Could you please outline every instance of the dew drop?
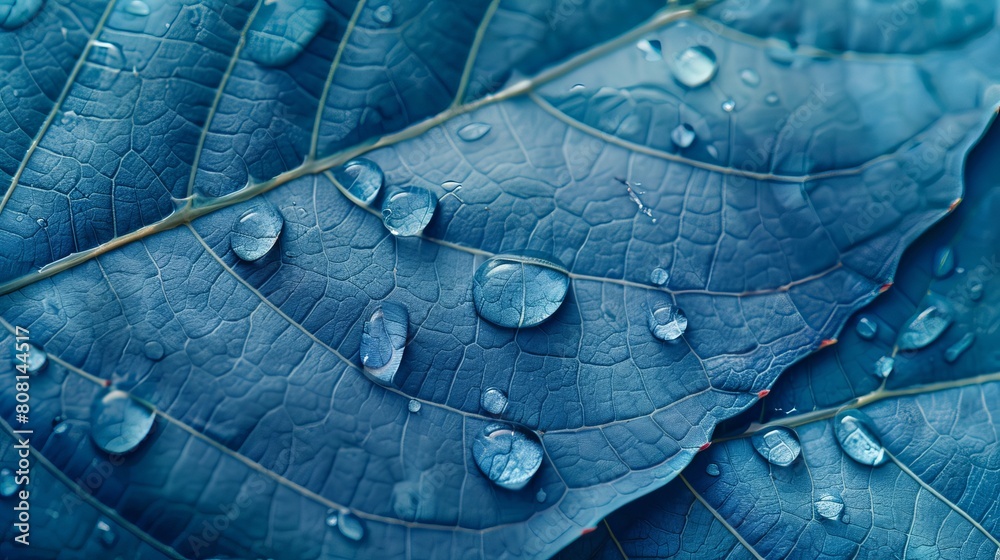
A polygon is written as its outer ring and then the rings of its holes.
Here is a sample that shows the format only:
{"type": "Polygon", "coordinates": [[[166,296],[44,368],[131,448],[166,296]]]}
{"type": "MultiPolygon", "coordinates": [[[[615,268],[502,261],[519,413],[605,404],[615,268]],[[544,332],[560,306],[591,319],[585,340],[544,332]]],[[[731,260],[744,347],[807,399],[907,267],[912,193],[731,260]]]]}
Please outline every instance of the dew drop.
{"type": "Polygon", "coordinates": [[[375,21],[383,25],[387,25],[392,22],[394,15],[393,9],[390,5],[386,4],[376,8],[373,14],[375,21]]]}
{"type": "Polygon", "coordinates": [[[856,333],[862,338],[866,340],[871,340],[877,335],[878,325],[874,320],[866,316],[861,316],[856,325],[856,333]]]}
{"type": "Polygon", "coordinates": [[[361,359],[365,372],[381,384],[390,385],[401,362],[408,333],[408,312],[403,305],[393,302],[382,302],[365,323],[360,346],[361,359]]]}
{"type": "Polygon", "coordinates": [[[19,484],[17,484],[15,474],[8,468],[2,468],[0,471],[0,497],[5,497],[5,498],[14,496],[17,492],[19,488],[19,484]]]}
{"type": "Polygon", "coordinates": [[[504,392],[497,388],[492,387],[485,390],[481,397],[481,404],[482,408],[491,414],[496,415],[502,414],[508,405],[508,399],[504,392]]]}
{"type": "Polygon", "coordinates": [[[772,93],[767,94],[765,98],[765,102],[770,105],[777,105],[779,102],[779,98],[777,94],[772,92],[772,93]]]}
{"type": "Polygon", "coordinates": [[[797,433],[786,427],[780,426],[754,434],[751,439],[754,448],[763,458],[773,465],[784,467],[792,464],[800,456],[801,448],[797,433]]]}
{"type": "Polygon", "coordinates": [[[143,0],[132,0],[126,4],[125,9],[126,12],[132,15],[140,17],[148,16],[151,12],[150,8],[143,0]]]}
{"type": "Polygon", "coordinates": [[[650,280],[654,285],[661,286],[665,285],[669,280],[669,272],[663,268],[658,267],[653,269],[650,275],[650,280]]]}
{"type": "Polygon", "coordinates": [[[124,391],[112,390],[94,401],[90,409],[91,421],[91,437],[100,448],[109,453],[122,454],[134,450],[145,438],[153,427],[155,415],[152,411],[136,402],[124,391]]]}
{"type": "Polygon", "coordinates": [[[752,69],[747,68],[742,70],[739,75],[743,83],[751,87],[755,87],[759,85],[761,80],[759,74],[752,69]]]}
{"type": "Polygon", "coordinates": [[[143,348],[144,355],[150,360],[155,361],[161,360],[165,354],[165,350],[162,344],[157,341],[148,341],[143,348]]]}
{"type": "Polygon", "coordinates": [[[719,156],[717,148],[713,145],[709,145],[706,149],[707,153],[714,159],[718,159],[719,156]]]}
{"type": "Polygon", "coordinates": [[[500,255],[490,258],[479,267],[474,275],[473,296],[477,311],[482,318],[501,327],[515,328],[535,326],[546,320],[558,310],[565,298],[569,285],[569,277],[566,269],[553,258],[533,251],[500,255]]]}
{"type": "Polygon", "coordinates": [[[981,300],[984,292],[984,286],[982,282],[976,282],[970,286],[969,291],[969,296],[972,301],[977,301],[981,300]]]}
{"type": "Polygon", "coordinates": [[[384,183],[384,175],[382,169],[374,162],[365,158],[359,158],[347,162],[344,166],[337,168],[334,172],[334,176],[338,183],[353,197],[365,205],[370,205],[376,198],[384,183]]]}
{"type": "Polygon", "coordinates": [[[822,496],[814,502],[815,509],[818,515],[825,519],[836,520],[844,509],[844,505],[838,497],[827,494],[822,496]]]}
{"type": "Polygon", "coordinates": [[[547,494],[544,489],[540,489],[536,494],[536,501],[539,503],[544,503],[547,497],[547,494]]]}
{"type": "Polygon", "coordinates": [[[102,546],[109,549],[113,548],[118,543],[118,537],[107,521],[101,520],[97,524],[95,530],[98,539],[102,546]]]}
{"type": "Polygon", "coordinates": [[[119,46],[113,43],[101,41],[94,41],[92,44],[89,57],[91,62],[113,72],[117,73],[125,67],[125,58],[119,46]]]}
{"type": "Polygon", "coordinates": [[[383,224],[390,233],[396,236],[416,236],[421,234],[433,217],[438,201],[434,194],[422,187],[405,187],[394,189],[385,199],[382,205],[383,224]]]}
{"type": "Polygon", "coordinates": [[[336,527],[338,523],[339,512],[333,510],[329,510],[325,519],[326,525],[330,527],[336,527]]]}
{"type": "Polygon", "coordinates": [[[362,520],[352,513],[345,511],[341,511],[338,515],[336,526],[344,537],[352,541],[358,542],[364,538],[365,528],[362,520]]]}
{"type": "Polygon", "coordinates": [[[735,101],[731,99],[727,99],[722,105],[723,111],[729,113],[734,111],[736,106],[735,101]]]}
{"type": "Polygon", "coordinates": [[[264,202],[257,205],[241,214],[233,223],[230,236],[230,245],[235,254],[244,261],[255,261],[265,256],[275,246],[284,224],[284,219],[278,209],[269,203],[264,202]]]}
{"type": "Polygon", "coordinates": [[[857,410],[846,410],[837,414],[834,420],[835,435],[840,446],[847,455],[857,462],[865,465],[878,466],[886,462],[888,458],[880,441],[873,431],[871,421],[866,414],[857,410]]]}
{"type": "Polygon", "coordinates": [[[322,0],[283,0],[279,2],[265,2],[261,6],[248,31],[243,52],[250,59],[263,66],[274,67],[283,66],[291,62],[302,53],[325,22],[326,18],[326,9],[322,0]]]}
{"type": "Polygon", "coordinates": [[[68,422],[64,421],[60,421],[55,423],[52,434],[61,434],[67,432],[70,426],[68,422]]]}
{"type": "Polygon", "coordinates": [[[37,218],[36,221],[40,228],[47,228],[48,224],[47,220],[43,218],[37,218]]]}
{"type": "Polygon", "coordinates": [[[26,369],[28,374],[37,374],[43,371],[48,365],[47,353],[36,345],[29,343],[27,353],[19,353],[15,355],[13,362],[15,368],[22,372],[26,369]]]}
{"type": "Polygon", "coordinates": [[[492,129],[491,125],[479,122],[475,122],[464,125],[456,132],[460,139],[466,142],[473,142],[482,138],[492,129]]]}
{"type": "Polygon", "coordinates": [[[892,373],[894,366],[894,358],[889,356],[883,356],[876,361],[873,374],[877,377],[883,379],[887,378],[892,373]]]}
{"type": "Polygon", "coordinates": [[[951,247],[942,247],[936,251],[934,258],[934,276],[937,278],[944,278],[950,275],[954,269],[955,265],[955,259],[954,252],[951,247]]]}
{"type": "Polygon", "coordinates": [[[706,467],[705,471],[707,475],[714,477],[720,476],[721,472],[720,467],[714,463],[709,463],[706,467]]]}
{"type": "Polygon", "coordinates": [[[670,136],[673,143],[680,148],[687,148],[693,143],[696,138],[696,134],[693,128],[689,124],[683,123],[675,127],[671,132],[670,136]]]}
{"type": "Polygon", "coordinates": [[[682,84],[690,88],[701,86],[711,80],[717,72],[717,61],[714,52],[703,46],[695,46],[684,50],[676,55],[673,60],[673,67],[674,77],[682,84]]]}
{"type": "Polygon", "coordinates": [[[846,524],[850,523],[851,519],[850,514],[845,512],[842,516],[841,521],[846,524]]]}
{"type": "Polygon", "coordinates": [[[418,413],[421,409],[422,406],[420,401],[413,399],[411,399],[408,404],[408,411],[412,413],[418,413]]]}
{"type": "Polygon", "coordinates": [[[681,309],[667,302],[660,302],[649,307],[648,312],[648,325],[653,336],[662,341],[675,341],[683,335],[688,325],[688,320],[681,309]]]}
{"type": "Polygon", "coordinates": [[[939,301],[935,298],[930,305],[909,319],[902,328],[898,336],[897,345],[902,350],[914,350],[923,348],[935,341],[947,328],[952,323],[952,317],[945,307],[943,301],[939,301]]]}
{"type": "Polygon", "coordinates": [[[643,39],[638,41],[636,45],[638,49],[642,52],[646,61],[654,62],[662,60],[662,46],[660,41],[655,39],[651,40],[643,39]]]}
{"type": "Polygon", "coordinates": [[[518,490],[524,487],[538,470],[541,464],[543,455],[541,445],[536,439],[513,427],[499,424],[489,424],[473,441],[473,456],[478,467],[495,485],[511,490],[518,490]]]}
{"type": "Polygon", "coordinates": [[[22,26],[35,17],[42,7],[43,0],[13,0],[13,2],[8,0],[0,4],[0,27],[7,30],[13,30],[22,26]]]}
{"type": "Polygon", "coordinates": [[[959,340],[946,349],[944,356],[946,362],[951,363],[955,362],[975,341],[975,335],[970,332],[964,334],[959,340]]]}

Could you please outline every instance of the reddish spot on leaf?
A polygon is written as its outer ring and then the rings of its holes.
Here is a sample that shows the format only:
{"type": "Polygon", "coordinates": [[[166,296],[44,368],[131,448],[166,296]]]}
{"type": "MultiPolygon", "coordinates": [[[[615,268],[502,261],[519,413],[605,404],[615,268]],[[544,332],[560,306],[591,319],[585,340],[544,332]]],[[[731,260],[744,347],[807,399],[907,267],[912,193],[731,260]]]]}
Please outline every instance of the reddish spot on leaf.
{"type": "Polygon", "coordinates": [[[581,536],[586,535],[595,531],[596,530],[596,526],[592,527],[590,527],[584,528],[581,532],[581,536]]]}
{"type": "Polygon", "coordinates": [[[958,198],[953,201],[949,207],[948,212],[953,212],[959,205],[962,201],[962,198],[958,198]]]}
{"type": "Polygon", "coordinates": [[[879,292],[880,294],[885,292],[892,287],[893,283],[894,282],[889,282],[884,284],[880,287],[879,292]]]}
{"type": "Polygon", "coordinates": [[[111,386],[111,381],[106,379],[101,382],[102,386],[106,388],[111,386]]]}
{"type": "Polygon", "coordinates": [[[757,393],[758,397],[762,399],[766,397],[770,392],[771,391],[767,389],[763,389],[765,390],[762,390],[757,393]]]}
{"type": "Polygon", "coordinates": [[[707,442],[705,443],[699,447],[699,452],[707,450],[711,445],[711,442],[707,442]]]}
{"type": "Polygon", "coordinates": [[[825,348],[829,346],[831,346],[837,343],[837,339],[824,339],[821,343],[819,347],[820,349],[825,348]]]}

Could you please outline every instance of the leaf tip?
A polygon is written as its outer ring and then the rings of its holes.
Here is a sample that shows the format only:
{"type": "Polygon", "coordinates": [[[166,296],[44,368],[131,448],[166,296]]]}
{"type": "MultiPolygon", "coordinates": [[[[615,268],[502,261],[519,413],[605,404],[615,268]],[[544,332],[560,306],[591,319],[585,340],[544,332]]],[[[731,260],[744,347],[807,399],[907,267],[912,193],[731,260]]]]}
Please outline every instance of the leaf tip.
{"type": "Polygon", "coordinates": [[[769,395],[770,391],[771,390],[765,389],[760,391],[757,394],[758,398],[762,399],[769,395]]]}
{"type": "Polygon", "coordinates": [[[698,449],[699,452],[702,452],[708,449],[712,444],[713,443],[709,441],[701,445],[698,449]]]}
{"type": "Polygon", "coordinates": [[[819,348],[820,349],[827,348],[825,347],[831,346],[837,343],[839,341],[835,338],[831,338],[829,339],[825,339],[821,341],[819,348]]]}

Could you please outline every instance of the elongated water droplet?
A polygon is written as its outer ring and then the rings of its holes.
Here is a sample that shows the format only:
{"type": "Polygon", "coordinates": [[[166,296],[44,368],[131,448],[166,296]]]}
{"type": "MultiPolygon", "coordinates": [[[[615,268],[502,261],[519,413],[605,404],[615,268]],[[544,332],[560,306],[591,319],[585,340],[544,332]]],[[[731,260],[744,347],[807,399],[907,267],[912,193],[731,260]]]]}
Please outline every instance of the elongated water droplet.
{"type": "Polygon", "coordinates": [[[157,361],[163,358],[165,354],[165,350],[162,344],[156,341],[148,341],[143,348],[144,355],[149,359],[153,361],[157,361]]]}
{"type": "Polygon", "coordinates": [[[894,366],[894,358],[887,356],[883,356],[876,361],[873,374],[877,377],[883,379],[887,378],[892,373],[894,366]]]}
{"type": "Polygon", "coordinates": [[[118,536],[107,521],[101,520],[96,524],[95,531],[98,539],[101,545],[109,549],[113,548],[118,543],[118,536]]]}
{"type": "Polygon", "coordinates": [[[42,7],[43,0],[7,0],[0,4],[0,27],[7,30],[17,29],[35,17],[42,7]]]}
{"type": "Polygon", "coordinates": [[[477,270],[474,277],[473,296],[477,311],[482,318],[498,326],[511,328],[530,327],[540,324],[556,312],[564,300],[569,286],[568,272],[555,259],[534,251],[527,251],[519,253],[499,255],[485,261],[477,270]]]}
{"type": "Polygon", "coordinates": [[[507,396],[499,389],[492,387],[484,391],[481,397],[481,404],[484,410],[494,415],[501,415],[506,408],[508,403],[507,396]]]}
{"type": "Polygon", "coordinates": [[[365,205],[370,205],[376,198],[384,183],[384,175],[382,169],[374,162],[365,158],[359,158],[347,162],[344,166],[334,170],[334,176],[338,183],[353,197],[365,205]]]}
{"type": "Polygon", "coordinates": [[[361,360],[366,373],[382,384],[390,385],[401,362],[408,333],[408,312],[403,305],[393,302],[382,302],[365,323],[360,348],[361,360]]]}
{"type": "Polygon", "coordinates": [[[972,301],[977,301],[981,300],[984,293],[984,286],[982,282],[974,282],[969,288],[969,296],[972,301]]]}
{"type": "Polygon", "coordinates": [[[777,94],[772,92],[768,94],[765,98],[765,102],[770,105],[777,105],[779,102],[779,98],[777,94]]]}
{"type": "Polygon", "coordinates": [[[847,455],[857,462],[865,465],[878,466],[886,462],[888,458],[879,438],[875,435],[871,420],[863,412],[856,410],[846,410],[837,414],[834,420],[835,435],[840,446],[847,455]]]}
{"type": "Polygon", "coordinates": [[[648,325],[653,336],[660,340],[667,341],[675,341],[683,335],[688,325],[688,321],[682,310],[669,303],[664,301],[650,306],[648,310],[648,325]]]}
{"type": "Polygon", "coordinates": [[[950,275],[954,269],[956,260],[955,259],[954,252],[951,247],[943,247],[938,249],[934,257],[934,275],[938,278],[944,278],[950,275]]]}
{"type": "Polygon", "coordinates": [[[872,339],[877,335],[878,325],[874,320],[866,316],[861,316],[856,325],[856,331],[861,338],[868,340],[872,339]]]}
{"type": "Polygon", "coordinates": [[[16,477],[13,471],[8,468],[2,468],[0,471],[0,497],[12,497],[17,493],[19,486],[16,481],[16,477]]]}
{"type": "Polygon", "coordinates": [[[752,69],[747,68],[740,71],[740,77],[743,83],[751,87],[756,87],[761,82],[760,77],[758,73],[752,69]]]}
{"type": "Polygon", "coordinates": [[[524,487],[539,469],[543,455],[541,445],[536,439],[513,427],[500,424],[489,424],[473,441],[473,456],[478,467],[495,485],[511,490],[518,490],[524,487]]]}
{"type": "Polygon", "coordinates": [[[244,261],[255,261],[265,256],[275,246],[284,224],[284,219],[279,210],[269,203],[264,202],[257,205],[241,214],[233,224],[230,236],[230,245],[235,254],[244,261]]]}
{"type": "Polygon", "coordinates": [[[425,188],[419,187],[396,188],[387,196],[382,205],[383,224],[389,232],[396,236],[413,236],[420,235],[432,219],[437,206],[437,199],[435,195],[425,188]]]}
{"type": "Polygon", "coordinates": [[[653,62],[662,60],[662,45],[660,41],[655,39],[649,40],[643,39],[638,41],[636,45],[639,50],[643,53],[645,60],[653,62]]]}
{"type": "Polygon", "coordinates": [[[716,57],[713,51],[703,46],[695,46],[684,50],[676,55],[673,60],[673,67],[674,77],[683,85],[692,88],[705,84],[713,78],[717,70],[717,64],[716,57]]]}
{"type": "Polygon", "coordinates": [[[140,17],[148,16],[151,12],[150,8],[143,0],[130,0],[125,6],[125,11],[132,15],[140,17]]]}
{"type": "Polygon", "coordinates": [[[720,467],[714,463],[709,463],[706,467],[706,474],[710,476],[715,477],[719,476],[721,473],[720,467]]]}
{"type": "Polygon", "coordinates": [[[302,53],[325,22],[326,18],[326,9],[322,0],[283,0],[279,2],[264,2],[260,7],[248,31],[243,52],[245,56],[263,66],[276,67],[285,65],[291,62],[302,53]]]}
{"type": "Polygon", "coordinates": [[[663,268],[658,267],[653,269],[650,275],[650,280],[654,285],[661,286],[665,285],[669,280],[669,272],[663,268]]]}
{"type": "Polygon", "coordinates": [[[113,390],[94,401],[90,409],[91,421],[91,437],[100,448],[109,453],[122,454],[134,450],[150,432],[154,423],[155,415],[152,411],[136,402],[127,394],[121,391],[113,390]]]}
{"type": "Polygon", "coordinates": [[[947,363],[954,363],[975,341],[975,335],[970,332],[964,334],[959,340],[946,349],[944,357],[947,363]]]}
{"type": "Polygon", "coordinates": [[[696,134],[693,128],[689,124],[683,123],[674,128],[671,132],[671,140],[678,148],[687,148],[693,143],[696,138],[696,134]]]}
{"type": "Polygon", "coordinates": [[[364,538],[365,528],[362,520],[352,513],[348,511],[341,511],[338,515],[336,526],[344,537],[355,542],[360,541],[364,538]]]}
{"type": "Polygon", "coordinates": [[[460,128],[457,133],[460,139],[466,142],[473,142],[485,136],[492,128],[489,124],[479,122],[475,122],[464,125],[460,128]]]}
{"type": "Polygon", "coordinates": [[[383,25],[387,25],[392,22],[394,15],[393,9],[389,4],[385,4],[376,8],[373,14],[375,21],[383,25]]]}
{"type": "Polygon", "coordinates": [[[785,467],[790,465],[800,456],[801,448],[797,434],[792,430],[786,427],[779,426],[754,434],[751,439],[754,449],[766,460],[773,465],[785,467]]]}
{"type": "Polygon", "coordinates": [[[408,411],[412,413],[417,413],[421,410],[422,406],[421,401],[411,399],[408,404],[408,411]]]}
{"type": "Polygon", "coordinates": [[[724,101],[722,105],[722,110],[728,113],[735,110],[736,105],[735,100],[729,99],[724,101]]]}
{"type": "Polygon", "coordinates": [[[932,298],[929,306],[922,310],[907,321],[902,328],[898,336],[897,344],[900,349],[907,350],[914,350],[923,348],[935,341],[947,328],[952,322],[951,314],[947,309],[943,300],[932,298]]]}
{"type": "Polygon", "coordinates": [[[836,520],[844,509],[844,505],[840,498],[827,494],[820,497],[814,504],[817,514],[825,519],[836,520]]]}

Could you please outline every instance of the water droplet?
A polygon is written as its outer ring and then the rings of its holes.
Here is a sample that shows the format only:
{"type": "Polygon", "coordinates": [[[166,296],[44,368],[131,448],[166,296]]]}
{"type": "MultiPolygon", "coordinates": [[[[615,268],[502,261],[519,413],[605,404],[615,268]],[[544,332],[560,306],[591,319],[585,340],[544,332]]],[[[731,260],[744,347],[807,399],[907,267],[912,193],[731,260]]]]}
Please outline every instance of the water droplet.
{"type": "Polygon", "coordinates": [[[715,477],[719,476],[721,473],[720,467],[714,463],[709,463],[706,467],[706,474],[710,476],[715,477]]]}
{"type": "Polygon", "coordinates": [[[508,403],[508,399],[504,392],[497,388],[492,387],[484,391],[481,397],[481,402],[482,408],[491,414],[496,415],[502,414],[506,408],[508,403]]]}
{"type": "Polygon", "coordinates": [[[946,349],[944,357],[947,363],[954,363],[975,341],[975,335],[970,332],[964,334],[959,340],[946,349]]]}
{"type": "Polygon", "coordinates": [[[95,531],[101,545],[109,549],[114,547],[118,541],[118,536],[111,527],[109,523],[101,519],[96,525],[95,531]]]}
{"type": "Polygon", "coordinates": [[[687,148],[693,143],[696,138],[696,134],[693,128],[689,124],[683,123],[674,128],[671,132],[671,139],[674,144],[680,148],[687,148]]]}
{"type": "Polygon", "coordinates": [[[155,415],[152,411],[134,401],[129,395],[122,391],[113,390],[93,402],[90,412],[91,418],[91,437],[100,448],[109,453],[122,454],[134,450],[145,438],[153,427],[155,415]]]}
{"type": "Polygon", "coordinates": [[[328,510],[327,517],[326,515],[325,521],[326,525],[330,527],[336,527],[338,523],[339,512],[335,510],[328,510]]]}
{"type": "Polygon", "coordinates": [[[14,0],[11,2],[9,0],[0,5],[0,27],[7,30],[13,30],[19,28],[37,15],[43,3],[43,0],[14,0]]]}
{"type": "Polygon", "coordinates": [[[69,423],[64,421],[59,421],[61,422],[55,423],[53,430],[53,434],[61,434],[66,432],[70,428],[69,423]]]}
{"type": "Polygon", "coordinates": [[[47,353],[36,345],[29,343],[27,353],[16,353],[13,362],[16,369],[23,373],[25,369],[27,374],[36,374],[42,372],[48,364],[47,353]]]}
{"type": "Polygon", "coordinates": [[[165,350],[162,344],[157,341],[148,341],[143,348],[144,355],[149,359],[153,361],[157,361],[163,358],[165,354],[165,350]]]}
{"type": "Polygon", "coordinates": [[[409,412],[414,413],[418,413],[421,409],[422,406],[420,401],[411,399],[408,404],[408,408],[409,412]]]}
{"type": "Polygon", "coordinates": [[[856,325],[856,333],[862,338],[866,340],[870,340],[874,338],[877,333],[878,325],[874,320],[866,316],[861,316],[856,325]]]}
{"type": "Polygon", "coordinates": [[[897,343],[898,347],[903,350],[914,350],[923,348],[935,341],[946,329],[952,323],[952,317],[945,307],[943,301],[934,298],[931,305],[921,311],[907,321],[902,328],[898,336],[897,343]]]}
{"type": "Polygon", "coordinates": [[[847,455],[857,462],[865,465],[878,466],[886,462],[888,458],[880,441],[873,431],[871,420],[863,412],[856,410],[846,410],[837,414],[834,420],[835,435],[840,446],[847,455]]]}
{"type": "Polygon", "coordinates": [[[42,229],[47,228],[48,224],[47,220],[43,218],[38,218],[37,220],[36,218],[36,222],[42,229]]]}
{"type": "Polygon", "coordinates": [[[284,219],[276,207],[268,203],[260,203],[242,214],[234,221],[230,236],[230,245],[235,254],[244,261],[255,261],[265,256],[275,245],[283,227],[284,219]]]}
{"type": "Polygon", "coordinates": [[[970,286],[969,291],[969,296],[972,301],[980,301],[984,293],[984,286],[982,282],[977,281],[970,286]]]}
{"type": "Polygon", "coordinates": [[[851,519],[850,514],[845,512],[842,516],[841,520],[844,524],[850,523],[851,519]]]}
{"type": "Polygon", "coordinates": [[[537,492],[536,497],[536,501],[540,503],[544,503],[547,497],[547,494],[544,489],[541,489],[537,492]]]}
{"type": "Polygon", "coordinates": [[[779,102],[779,98],[777,94],[772,92],[772,93],[767,94],[765,98],[765,102],[770,105],[777,105],[779,102]]]}
{"type": "Polygon", "coordinates": [[[936,251],[934,258],[934,276],[937,278],[944,278],[951,274],[955,266],[955,259],[954,252],[951,247],[942,247],[936,251]]]}
{"type": "Polygon", "coordinates": [[[713,78],[717,70],[717,62],[714,52],[703,46],[696,46],[684,50],[676,55],[673,60],[673,67],[674,77],[683,85],[692,88],[705,84],[713,78]]]}
{"type": "Polygon", "coordinates": [[[396,236],[415,236],[420,235],[431,220],[437,207],[437,199],[433,193],[423,187],[405,187],[395,189],[387,196],[382,205],[383,224],[390,233],[396,236]]]}
{"type": "Polygon", "coordinates": [[[147,16],[151,13],[150,7],[146,3],[141,0],[132,0],[126,4],[125,11],[130,14],[140,17],[147,16]]]}
{"type": "Polygon", "coordinates": [[[751,439],[753,446],[760,455],[771,464],[782,467],[791,465],[799,456],[801,452],[801,448],[797,433],[786,427],[780,426],[755,433],[751,439]]]}
{"type": "Polygon", "coordinates": [[[740,77],[743,83],[751,87],[755,87],[759,84],[761,80],[759,74],[752,69],[747,68],[740,71],[740,77]]]}
{"type": "Polygon", "coordinates": [[[485,123],[475,122],[464,125],[460,128],[457,133],[460,139],[466,142],[473,142],[485,136],[491,129],[491,125],[485,123]]]}
{"type": "Polygon", "coordinates": [[[12,470],[4,468],[0,470],[0,497],[10,497],[15,495],[19,489],[19,485],[16,481],[16,477],[12,470]]]}
{"type": "Polygon", "coordinates": [[[887,378],[892,373],[894,366],[894,358],[889,356],[882,356],[876,362],[874,368],[874,375],[882,379],[887,378]]]}
{"type": "Polygon", "coordinates": [[[661,286],[665,285],[669,279],[669,272],[663,268],[658,267],[653,269],[650,275],[650,280],[654,285],[661,286]]]}
{"type": "Polygon", "coordinates": [[[373,161],[363,158],[349,161],[343,166],[334,170],[334,175],[339,184],[347,190],[350,195],[365,205],[370,205],[376,198],[384,183],[384,175],[382,169],[373,161]]]}
{"type": "Polygon", "coordinates": [[[477,270],[474,277],[473,296],[477,311],[482,318],[498,326],[511,328],[530,327],[540,324],[557,311],[564,299],[569,286],[569,278],[566,269],[554,259],[531,250],[515,254],[506,254],[493,257],[484,262],[477,270]]]}
{"type": "Polygon", "coordinates": [[[653,62],[662,60],[662,46],[660,41],[655,39],[651,40],[643,39],[638,41],[636,46],[644,55],[644,60],[653,62]]]}
{"type": "Polygon", "coordinates": [[[247,33],[245,45],[243,51],[246,57],[264,66],[275,67],[286,65],[302,53],[325,22],[326,18],[326,9],[322,0],[283,0],[279,2],[265,2],[259,9],[247,33]]]}
{"type": "Polygon", "coordinates": [[[408,311],[403,305],[393,302],[382,302],[374,311],[364,326],[360,348],[361,358],[365,372],[382,384],[390,385],[401,362],[408,333],[408,311]]]}
{"type": "Polygon", "coordinates": [[[515,428],[499,424],[489,424],[473,441],[473,456],[478,467],[495,485],[511,490],[518,490],[524,487],[540,467],[542,460],[542,447],[536,439],[515,428]]]}
{"type": "Polygon", "coordinates": [[[735,101],[731,99],[729,99],[722,103],[722,108],[725,112],[729,113],[734,111],[736,106],[735,101]]]}
{"type": "Polygon", "coordinates": [[[101,41],[94,41],[91,46],[89,57],[90,62],[94,64],[102,67],[116,74],[122,70],[125,66],[125,58],[119,46],[113,43],[101,41]]]}
{"type": "Polygon", "coordinates": [[[717,148],[713,145],[708,145],[706,148],[707,153],[714,159],[718,159],[719,156],[717,148]]]}
{"type": "Polygon", "coordinates": [[[834,520],[839,517],[844,508],[844,505],[838,497],[826,494],[820,497],[814,504],[817,514],[826,519],[834,520]]]}
{"type": "Polygon", "coordinates": [[[650,306],[648,312],[648,322],[649,328],[654,337],[660,340],[667,341],[673,341],[678,339],[685,332],[688,325],[688,321],[682,310],[667,302],[662,302],[650,306]]]}
{"type": "Polygon", "coordinates": [[[373,16],[375,21],[383,25],[387,25],[392,22],[394,15],[393,9],[390,5],[386,4],[375,9],[373,16]]]}
{"type": "Polygon", "coordinates": [[[365,529],[362,520],[352,513],[345,511],[341,511],[338,516],[336,525],[342,535],[348,539],[355,542],[363,540],[365,529]]]}

